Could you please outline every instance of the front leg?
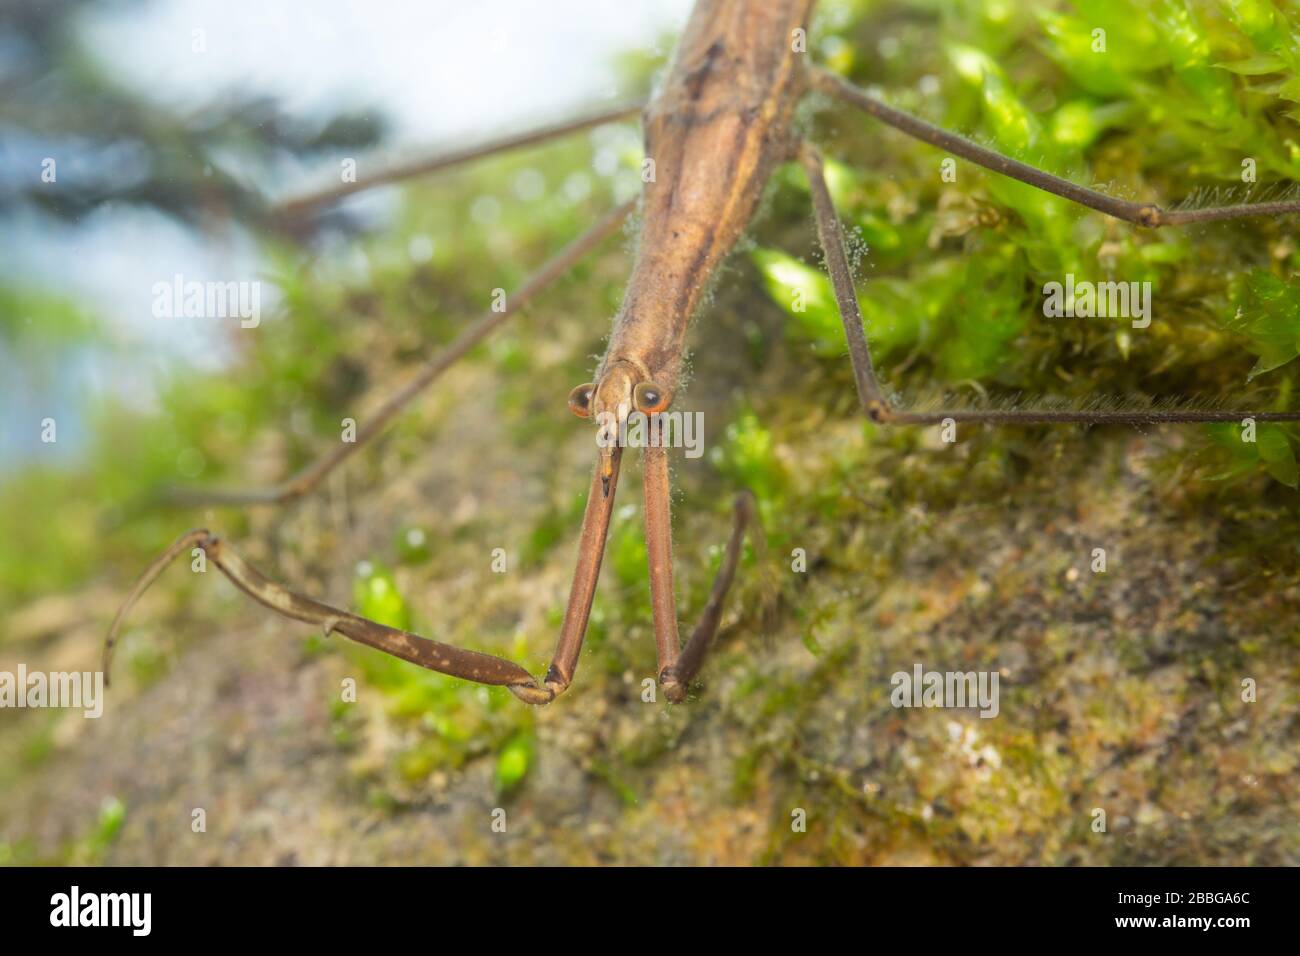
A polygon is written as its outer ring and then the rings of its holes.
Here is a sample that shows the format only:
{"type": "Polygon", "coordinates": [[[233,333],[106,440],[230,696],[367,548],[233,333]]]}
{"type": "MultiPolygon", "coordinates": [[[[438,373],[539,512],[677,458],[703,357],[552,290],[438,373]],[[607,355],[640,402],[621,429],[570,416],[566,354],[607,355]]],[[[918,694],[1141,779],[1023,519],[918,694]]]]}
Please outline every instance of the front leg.
{"type": "Polygon", "coordinates": [[[519,664],[496,656],[445,644],[353,614],[296,592],[270,580],[215,535],[201,528],[182,535],[146,569],[133,587],[110,626],[103,652],[103,669],[107,683],[117,639],[129,611],[158,576],[177,557],[197,547],[244,593],[281,616],[317,626],[327,635],[335,633],[430,670],[482,684],[507,687],[518,699],[534,705],[547,704],[567,688],[574,676],[599,575],[613,505],[620,455],[613,455],[613,480],[608,494],[603,493],[604,477],[598,464],[593,476],[579,544],[579,557],[561,633],[552,662],[545,679],[539,682],[519,664]]]}
{"type": "Polygon", "coordinates": [[[698,671],[720,623],[724,603],[735,575],[747,526],[755,518],[753,494],[745,490],[737,494],[733,511],[733,527],[723,559],[701,618],[684,647],[680,646],[673,580],[670,505],[671,488],[666,450],[661,447],[647,447],[643,457],[646,537],[654,628],[658,655],[658,680],[670,702],[679,703],[684,700],[690,683],[698,671]]]}

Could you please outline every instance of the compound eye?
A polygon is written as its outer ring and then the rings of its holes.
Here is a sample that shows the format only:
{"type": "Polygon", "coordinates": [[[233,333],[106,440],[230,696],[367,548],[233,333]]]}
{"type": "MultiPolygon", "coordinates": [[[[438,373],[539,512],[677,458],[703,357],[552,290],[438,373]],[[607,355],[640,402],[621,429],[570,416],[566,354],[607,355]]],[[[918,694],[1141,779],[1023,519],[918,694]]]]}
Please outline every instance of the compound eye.
{"type": "Polygon", "coordinates": [[[653,382],[646,381],[637,384],[633,391],[633,401],[637,410],[647,415],[663,412],[669,406],[669,400],[665,391],[653,382]]]}
{"type": "Polygon", "coordinates": [[[587,383],[576,387],[570,392],[567,401],[569,409],[572,413],[581,418],[589,418],[591,411],[591,403],[596,387],[594,383],[587,383]]]}

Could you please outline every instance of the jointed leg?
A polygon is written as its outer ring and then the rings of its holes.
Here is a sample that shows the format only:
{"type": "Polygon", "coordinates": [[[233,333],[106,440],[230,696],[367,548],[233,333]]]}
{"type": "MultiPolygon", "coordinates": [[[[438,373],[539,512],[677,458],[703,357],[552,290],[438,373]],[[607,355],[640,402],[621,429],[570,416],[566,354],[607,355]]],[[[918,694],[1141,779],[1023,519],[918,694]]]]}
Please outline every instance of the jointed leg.
{"type": "Polygon", "coordinates": [[[552,661],[542,685],[532,699],[515,690],[517,696],[529,703],[547,703],[569,686],[575,674],[600,572],[618,481],[622,450],[616,447],[613,451],[611,475],[603,475],[599,460],[593,473],[580,537],[579,557],[563,622],[552,661]]]}
{"type": "Polygon", "coordinates": [[[922,411],[902,410],[889,412],[884,421],[891,424],[910,425],[928,425],[941,423],[948,418],[956,422],[1020,425],[1045,424],[1114,424],[1149,425],[1187,423],[1240,422],[1247,418],[1262,422],[1300,421],[1300,411],[1239,411],[1211,409],[1056,410],[1052,409],[958,409],[945,411],[922,411]]]}
{"type": "Polygon", "coordinates": [[[422,365],[409,381],[385,402],[358,428],[353,442],[339,444],[283,484],[270,488],[243,490],[178,489],[169,496],[182,504],[215,503],[248,505],[285,503],[308,493],[330,472],[386,427],[390,420],[454,363],[477,345],[499,326],[530,303],[537,295],[565,273],[588,252],[617,230],[635,206],[635,200],[621,205],[571,242],[533,274],[514,292],[506,298],[505,308],[499,312],[488,310],[463,330],[449,346],[422,365]]]}
{"type": "Polygon", "coordinates": [[[596,126],[629,118],[641,112],[645,104],[638,102],[617,106],[578,118],[470,147],[390,167],[373,174],[358,177],[356,181],[337,185],[285,201],[275,208],[276,214],[289,220],[298,219],[329,203],[364,190],[430,173],[512,149],[543,142],[596,126]]]}
{"type": "Polygon", "coordinates": [[[829,94],[853,106],[915,138],[952,153],[986,168],[1122,220],[1149,227],[1177,225],[1258,216],[1273,216],[1300,212],[1300,201],[1267,202],[1200,209],[1167,211],[1153,204],[1131,202],[1111,197],[1068,181],[979,145],[874,99],[864,91],[840,77],[821,68],[812,68],[810,78],[813,88],[829,94]]]}
{"type": "Polygon", "coordinates": [[[284,616],[321,627],[326,635],[336,632],[352,639],[426,668],[481,683],[535,685],[532,676],[517,664],[489,655],[453,647],[374,622],[291,591],[267,579],[220,539],[202,528],[185,534],[154,562],[137,583],[114,621],[105,644],[103,666],[107,680],[119,631],[127,613],[138,598],[174,557],[194,547],[201,548],[209,560],[243,591],[258,602],[284,616]]]}
{"type": "Polygon", "coordinates": [[[655,636],[660,684],[664,683],[664,670],[677,662],[681,649],[674,591],[670,499],[671,492],[666,449],[647,448],[643,454],[644,515],[653,629],[655,636]]]}
{"type": "Polygon", "coordinates": [[[680,702],[699,669],[720,623],[724,603],[738,565],[744,536],[751,520],[756,521],[753,495],[746,490],[737,494],[733,506],[733,525],[721,566],[715,577],[709,598],[698,622],[675,664],[661,671],[661,680],[671,701],[680,702]],[[680,696],[673,698],[673,687],[680,688],[680,696]]]}
{"type": "Polygon", "coordinates": [[[667,698],[675,704],[684,700],[688,687],[698,670],[720,623],[724,602],[735,575],[747,526],[754,517],[754,500],[749,492],[741,492],[735,499],[732,532],[708,601],[698,624],[684,647],[680,647],[672,573],[672,552],[670,510],[670,484],[666,449],[646,448],[643,462],[644,478],[646,539],[649,565],[653,620],[658,655],[659,681],[667,698]]]}
{"type": "Polygon", "coordinates": [[[1021,425],[1060,423],[1093,424],[1140,424],[1235,422],[1250,418],[1260,421],[1300,421],[1300,412],[1242,411],[1215,409],[1141,409],[1107,410],[1031,409],[902,410],[892,408],[880,389],[874,373],[852,276],[844,249],[841,229],[825,181],[820,158],[815,149],[804,143],[799,154],[809,182],[818,229],[839,310],[844,326],[861,405],[865,414],[875,422],[904,425],[940,424],[947,418],[957,422],[1021,425]]]}
{"type": "Polygon", "coordinates": [[[861,407],[867,416],[878,421],[888,412],[888,405],[875,376],[852,276],[847,260],[841,228],[825,179],[821,156],[815,148],[805,142],[800,147],[799,154],[810,188],[819,236],[850,352],[861,407]]]}
{"type": "MultiPolygon", "coordinates": [[[[215,536],[203,529],[187,532],[151,564],[132,589],[109,629],[104,649],[103,668],[107,682],[117,638],[128,612],[147,588],[174,558],[196,547],[237,586],[255,600],[283,616],[321,627],[326,635],[337,632],[353,640],[431,670],[483,684],[507,686],[519,699],[532,704],[546,704],[567,687],[574,673],[593,598],[613,504],[613,494],[602,495],[599,468],[594,473],[582,530],[579,561],[555,658],[544,681],[539,683],[522,666],[495,656],[448,645],[367,619],[294,592],[268,579],[215,536]]],[[[618,458],[616,454],[614,479],[617,479],[618,458]]]]}

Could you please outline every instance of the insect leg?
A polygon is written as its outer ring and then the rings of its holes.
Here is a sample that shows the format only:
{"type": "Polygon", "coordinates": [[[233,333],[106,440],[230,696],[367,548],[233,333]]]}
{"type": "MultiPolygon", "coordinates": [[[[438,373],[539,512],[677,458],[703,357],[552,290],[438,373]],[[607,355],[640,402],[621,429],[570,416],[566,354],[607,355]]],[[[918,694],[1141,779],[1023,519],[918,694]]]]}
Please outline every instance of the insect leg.
{"type": "Polygon", "coordinates": [[[602,496],[599,467],[594,474],[582,531],[578,563],[555,659],[544,681],[538,682],[523,666],[499,657],[445,644],[353,614],[296,592],[266,578],[221,539],[202,528],[185,533],[150,565],[132,588],[109,628],[103,651],[103,670],[107,681],[119,633],[129,612],[143,593],[176,557],[196,547],[243,592],[279,615],[321,627],[326,635],[337,633],[411,663],[458,678],[488,685],[507,686],[519,699],[532,704],[546,704],[570,684],[576,666],[600,568],[614,495],[602,496]]]}
{"type": "Polygon", "coordinates": [[[596,126],[626,119],[639,114],[645,105],[637,102],[617,106],[570,120],[463,149],[443,153],[392,166],[369,175],[360,176],[353,182],[337,184],[327,188],[290,199],[276,206],[274,212],[279,216],[289,220],[301,219],[323,206],[358,192],[434,172],[509,150],[543,142],[596,126]]]}
{"type": "Polygon", "coordinates": [[[881,102],[842,78],[821,68],[813,68],[810,72],[811,87],[835,97],[915,138],[961,157],[986,168],[1122,220],[1148,227],[1157,227],[1260,216],[1277,216],[1300,212],[1300,201],[1265,202],[1191,210],[1165,210],[1154,204],[1124,201],[1081,186],[989,149],[881,102]]]}
{"type": "Polygon", "coordinates": [[[891,410],[884,420],[888,424],[911,425],[941,424],[945,421],[1014,425],[1057,424],[1077,424],[1090,425],[1113,424],[1148,425],[1190,423],[1239,422],[1247,418],[1262,422],[1300,421],[1300,411],[1240,411],[1216,409],[1135,409],[1131,410],[1045,409],[964,409],[945,411],[925,411],[891,410]]]}
{"type": "Polygon", "coordinates": [[[852,277],[844,250],[842,231],[825,182],[821,161],[816,149],[805,143],[801,146],[799,155],[810,185],[819,234],[849,347],[861,408],[875,422],[902,425],[926,425],[943,423],[947,419],[957,422],[1021,425],[1048,424],[1151,424],[1222,422],[1239,422],[1247,417],[1260,421],[1300,421],[1300,411],[1240,411],[1217,409],[971,409],[942,411],[893,409],[883,396],[872,365],[852,277]]]}
{"type": "Polygon", "coordinates": [[[659,682],[669,700],[675,704],[684,700],[689,684],[698,671],[720,623],[724,603],[735,575],[746,530],[752,520],[756,526],[753,495],[745,490],[736,496],[733,513],[733,525],[722,563],[715,577],[710,596],[699,621],[684,647],[680,647],[672,571],[672,551],[670,509],[670,484],[666,450],[661,447],[647,447],[643,455],[646,537],[655,636],[658,653],[659,682]]]}
{"type": "Polygon", "coordinates": [[[292,591],[268,579],[218,537],[202,528],[185,534],[151,564],[135,585],[113,621],[104,646],[103,669],[107,680],[118,635],[128,613],[141,595],[175,557],[196,547],[241,590],[261,604],[283,616],[321,627],[326,634],[339,633],[353,640],[423,667],[464,679],[492,685],[518,685],[525,693],[538,690],[536,682],[523,667],[501,658],[444,644],[375,622],[292,591]]]}
{"type": "Polygon", "coordinates": [[[593,474],[580,536],[579,554],[565,615],[551,664],[535,699],[515,690],[516,696],[529,703],[545,703],[562,693],[573,680],[586,631],[603,557],[618,481],[622,449],[615,446],[612,458],[612,471],[607,484],[599,459],[593,474]]]}
{"type": "Polygon", "coordinates": [[[420,366],[408,382],[384,402],[360,425],[353,442],[341,442],[284,483],[268,488],[239,490],[174,489],[168,498],[180,504],[227,504],[250,505],[287,503],[308,493],[331,471],[387,427],[390,421],[447,369],[507,320],[528,305],[535,297],[568,271],[581,258],[618,229],[635,206],[635,201],[629,201],[611,212],[566,246],[506,298],[505,308],[500,312],[488,310],[464,329],[449,346],[420,366]]]}
{"type": "Polygon", "coordinates": [[[849,348],[860,404],[864,413],[873,420],[882,421],[889,411],[889,405],[882,392],[875,375],[851,272],[846,255],[841,226],[826,183],[821,157],[816,149],[806,142],[800,145],[799,156],[809,183],[819,236],[849,348]]]}

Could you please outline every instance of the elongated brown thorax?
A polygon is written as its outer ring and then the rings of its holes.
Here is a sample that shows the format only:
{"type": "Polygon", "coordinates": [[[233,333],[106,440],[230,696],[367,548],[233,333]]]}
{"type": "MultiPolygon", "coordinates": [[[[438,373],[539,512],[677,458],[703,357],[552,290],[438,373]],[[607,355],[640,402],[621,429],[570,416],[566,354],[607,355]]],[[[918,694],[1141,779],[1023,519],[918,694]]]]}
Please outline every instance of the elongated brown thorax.
{"type": "Polygon", "coordinates": [[[647,159],[653,161],[653,178],[645,183],[639,244],[633,271],[598,378],[618,362],[628,363],[672,396],[677,390],[687,329],[714,272],[747,227],[772,170],[791,155],[791,116],[804,89],[803,48],[813,0],[699,0],[690,16],[662,90],[646,108],[643,124],[647,159]]]}

